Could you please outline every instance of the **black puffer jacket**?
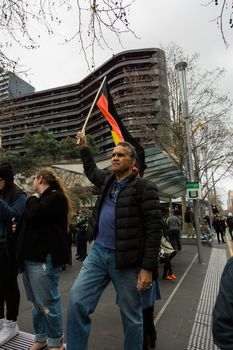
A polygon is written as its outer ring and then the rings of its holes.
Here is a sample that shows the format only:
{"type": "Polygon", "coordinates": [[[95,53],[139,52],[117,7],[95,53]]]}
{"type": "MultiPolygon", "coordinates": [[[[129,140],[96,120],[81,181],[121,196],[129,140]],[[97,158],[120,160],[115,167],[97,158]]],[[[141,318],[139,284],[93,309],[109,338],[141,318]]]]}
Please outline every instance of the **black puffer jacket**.
{"type": "Polygon", "coordinates": [[[33,196],[28,199],[23,217],[17,229],[18,237],[18,242],[17,261],[20,268],[23,266],[23,261],[28,260],[38,262],[45,262],[47,254],[51,254],[52,260],[54,266],[60,266],[68,262],[69,255],[67,215],[68,207],[67,201],[63,193],[50,186],[44,191],[39,199],[33,196]]]}
{"type": "Polygon", "coordinates": [[[225,267],[221,278],[219,291],[218,294],[213,312],[213,327],[212,327],[214,343],[222,350],[233,350],[233,290],[232,286],[233,274],[233,258],[230,258],[227,263],[225,267]]]}
{"type": "Polygon", "coordinates": [[[2,223],[5,237],[0,240],[0,245],[3,246],[6,244],[8,263],[7,262],[8,268],[8,273],[17,275],[18,271],[16,261],[17,239],[17,235],[12,230],[12,220],[13,216],[17,223],[19,222],[24,210],[26,201],[26,195],[19,187],[14,184],[10,184],[6,193],[1,196],[0,211],[0,220],[2,223]]]}
{"type": "MultiPolygon", "coordinates": [[[[116,207],[116,268],[126,268],[138,266],[151,271],[157,271],[158,252],[160,247],[161,233],[161,213],[158,192],[156,186],[150,181],[137,177],[137,172],[133,172],[129,178],[129,182],[123,187],[119,194],[116,207]]],[[[104,195],[115,178],[115,174],[111,171],[98,169],[87,147],[81,150],[81,156],[83,161],[85,173],[89,179],[96,187],[100,189],[101,193],[97,201],[88,229],[88,237],[89,241],[95,239],[98,229],[98,221],[104,195]]]]}

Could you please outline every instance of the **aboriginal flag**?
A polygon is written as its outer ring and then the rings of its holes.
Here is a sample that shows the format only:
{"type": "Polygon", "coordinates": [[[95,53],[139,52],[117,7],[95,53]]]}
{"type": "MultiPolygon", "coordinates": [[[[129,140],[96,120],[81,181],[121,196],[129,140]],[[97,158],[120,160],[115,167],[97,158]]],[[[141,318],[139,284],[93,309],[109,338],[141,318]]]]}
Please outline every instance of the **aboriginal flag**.
{"type": "Polygon", "coordinates": [[[102,114],[107,120],[110,126],[112,135],[115,145],[116,145],[120,142],[124,141],[128,142],[135,147],[137,154],[137,168],[141,177],[142,176],[146,167],[145,160],[145,155],[143,147],[136,141],[128,131],[125,127],[118,114],[114,105],[107,83],[105,82],[101,91],[100,96],[97,102],[97,105],[102,114]]]}

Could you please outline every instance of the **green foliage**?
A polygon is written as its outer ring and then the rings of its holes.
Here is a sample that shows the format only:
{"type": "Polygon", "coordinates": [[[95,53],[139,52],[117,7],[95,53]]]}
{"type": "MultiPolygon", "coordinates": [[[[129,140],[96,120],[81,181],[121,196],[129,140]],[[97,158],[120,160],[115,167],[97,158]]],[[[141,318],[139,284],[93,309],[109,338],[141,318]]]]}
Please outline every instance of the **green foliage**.
{"type": "Polygon", "coordinates": [[[29,152],[30,157],[34,157],[46,163],[49,161],[55,161],[59,152],[59,143],[55,138],[52,132],[51,132],[43,126],[40,131],[37,133],[33,135],[29,134],[25,134],[22,139],[22,143],[24,147],[28,149],[28,154],[29,152]]]}
{"type": "MultiPolygon", "coordinates": [[[[15,150],[9,150],[1,153],[1,162],[9,161],[12,164],[16,172],[27,176],[32,173],[35,167],[41,166],[45,166],[55,162],[58,162],[62,160],[72,160],[76,159],[80,157],[79,147],[76,143],[76,140],[68,137],[60,141],[56,140],[54,134],[46,128],[42,127],[38,133],[34,134],[27,133],[22,137],[21,142],[26,152],[22,154],[15,150]]],[[[91,136],[87,136],[87,141],[93,155],[98,154],[99,151],[94,142],[91,136]]]]}
{"type": "Polygon", "coordinates": [[[88,147],[90,148],[92,154],[94,155],[99,154],[99,149],[96,145],[93,138],[92,139],[91,135],[86,135],[88,147]]]}
{"type": "Polygon", "coordinates": [[[59,142],[59,153],[61,158],[64,159],[75,159],[79,158],[80,154],[78,144],[77,146],[76,140],[71,138],[72,137],[67,137],[59,142]]]}

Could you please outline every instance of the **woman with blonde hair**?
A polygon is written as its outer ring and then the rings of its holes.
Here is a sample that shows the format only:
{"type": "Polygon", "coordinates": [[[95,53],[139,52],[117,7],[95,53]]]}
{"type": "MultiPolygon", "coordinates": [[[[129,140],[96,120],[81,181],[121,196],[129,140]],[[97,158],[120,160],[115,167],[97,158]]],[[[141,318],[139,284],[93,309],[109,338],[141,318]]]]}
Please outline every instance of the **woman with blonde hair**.
{"type": "Polygon", "coordinates": [[[45,168],[38,171],[33,182],[33,188],[35,192],[27,201],[24,216],[21,225],[16,229],[19,231],[18,250],[18,260],[19,264],[22,269],[24,286],[28,299],[32,302],[33,306],[32,315],[35,332],[35,341],[29,350],[39,350],[47,346],[52,350],[63,350],[64,346],[63,342],[62,321],[61,303],[58,285],[61,272],[63,265],[68,262],[69,255],[68,238],[68,228],[72,215],[70,200],[62,181],[51,168],[45,168]]]}

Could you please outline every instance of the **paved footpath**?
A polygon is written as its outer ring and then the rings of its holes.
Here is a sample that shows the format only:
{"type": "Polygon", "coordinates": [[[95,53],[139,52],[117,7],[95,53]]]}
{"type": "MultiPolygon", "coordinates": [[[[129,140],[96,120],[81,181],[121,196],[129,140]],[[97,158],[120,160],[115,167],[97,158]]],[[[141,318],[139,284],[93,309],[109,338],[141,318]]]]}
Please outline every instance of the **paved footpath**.
{"type": "MultiPolygon", "coordinates": [[[[156,350],[213,350],[218,349],[213,345],[211,333],[211,316],[218,289],[220,276],[227,259],[227,254],[228,249],[226,245],[216,245],[212,248],[204,245],[202,250],[204,263],[200,264],[198,261],[196,247],[190,239],[187,244],[183,244],[183,250],[174,258],[173,263],[174,272],[177,276],[177,281],[166,281],[159,278],[159,283],[161,291],[162,300],[157,302],[155,306],[155,323],[158,335],[156,350]]],[[[111,284],[104,293],[96,310],[92,318],[93,324],[88,350],[123,350],[123,335],[120,316],[118,308],[115,303],[115,293],[111,284]]],[[[31,304],[26,300],[22,285],[21,278],[19,278],[21,293],[21,300],[19,322],[21,333],[12,340],[0,348],[3,350],[27,350],[33,340],[33,331],[31,317],[31,304]]],[[[81,267],[81,263],[73,258],[73,266],[68,268],[63,272],[60,285],[63,309],[63,321],[65,329],[68,294],[71,286],[81,267]]]]}
{"type": "Polygon", "coordinates": [[[203,251],[205,260],[208,260],[208,265],[205,261],[204,264],[198,264],[196,255],[192,260],[172,292],[169,296],[164,305],[156,317],[155,321],[158,334],[157,350],[168,350],[172,349],[187,350],[213,350],[218,348],[213,345],[211,330],[211,317],[214,304],[218,290],[219,282],[223,268],[226,262],[226,254],[225,249],[218,248],[209,249],[211,252],[209,260],[208,257],[207,246],[203,251]]]}

